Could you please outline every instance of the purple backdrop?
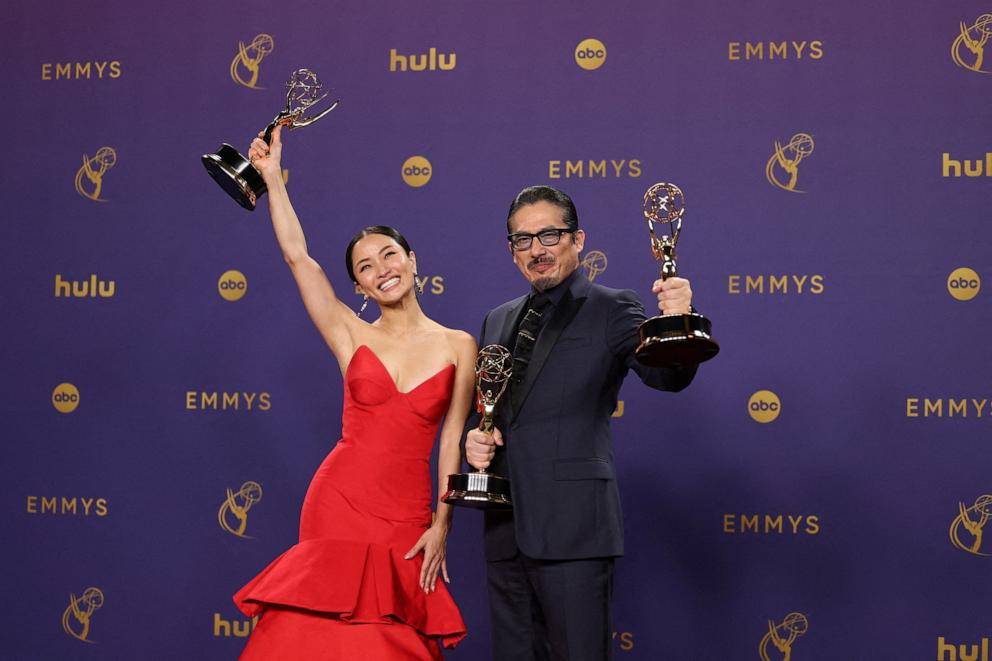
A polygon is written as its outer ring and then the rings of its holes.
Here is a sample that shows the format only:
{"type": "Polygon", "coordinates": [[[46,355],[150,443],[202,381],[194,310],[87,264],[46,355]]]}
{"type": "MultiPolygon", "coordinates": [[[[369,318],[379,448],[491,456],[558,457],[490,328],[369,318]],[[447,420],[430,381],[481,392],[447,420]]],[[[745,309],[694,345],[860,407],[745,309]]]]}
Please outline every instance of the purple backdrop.
{"type": "MultiPolygon", "coordinates": [[[[299,508],[311,474],[339,437],[342,388],[336,362],[311,326],[263,212],[243,212],[206,176],[198,157],[226,140],[241,148],[283,105],[283,81],[301,65],[315,69],[343,101],[329,119],[286,138],[287,180],[313,252],[347,301],[351,294],[341,255],[353,231],[367,224],[394,224],[410,238],[429,283],[422,307],[440,323],[477,332],[486,310],[526,290],[503,240],[505,209],[522,186],[550,182],[574,196],[588,242],[609,260],[595,281],[648,294],[657,272],[640,209],[643,190],[656,181],[674,181],[687,195],[679,264],[723,348],[683,394],[658,394],[629,378],[614,428],[629,551],[617,568],[614,643],[618,659],[959,659],[988,647],[991,543],[980,538],[992,507],[989,459],[989,297],[980,284],[990,273],[988,107],[992,92],[991,5],[894,2],[464,2],[206,3],[183,0],[154,9],[123,2],[17,4],[4,11],[3,111],[9,119],[0,290],[5,304],[5,420],[3,657],[22,659],[231,659],[241,650],[249,624],[234,608],[229,595],[296,539],[299,508]],[[240,537],[225,498],[251,480],[263,490],[240,537]],[[408,186],[400,169],[415,154],[431,164],[427,185],[408,186]],[[239,300],[221,298],[218,281],[229,269],[240,272],[248,286],[239,300]],[[256,90],[242,61],[231,70],[241,41],[258,60],[256,90]]],[[[448,548],[452,587],[471,633],[450,659],[489,657],[480,516],[460,511],[448,548]]]]}

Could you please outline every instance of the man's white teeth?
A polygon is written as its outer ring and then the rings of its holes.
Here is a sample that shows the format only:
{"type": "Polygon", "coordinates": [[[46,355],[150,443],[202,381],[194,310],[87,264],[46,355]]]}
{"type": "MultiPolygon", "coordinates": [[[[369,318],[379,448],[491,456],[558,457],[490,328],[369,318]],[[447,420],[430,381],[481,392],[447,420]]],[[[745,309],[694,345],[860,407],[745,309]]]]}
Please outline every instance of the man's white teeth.
{"type": "Polygon", "coordinates": [[[380,291],[385,291],[389,289],[398,284],[400,280],[397,276],[388,280],[379,286],[380,291]]]}

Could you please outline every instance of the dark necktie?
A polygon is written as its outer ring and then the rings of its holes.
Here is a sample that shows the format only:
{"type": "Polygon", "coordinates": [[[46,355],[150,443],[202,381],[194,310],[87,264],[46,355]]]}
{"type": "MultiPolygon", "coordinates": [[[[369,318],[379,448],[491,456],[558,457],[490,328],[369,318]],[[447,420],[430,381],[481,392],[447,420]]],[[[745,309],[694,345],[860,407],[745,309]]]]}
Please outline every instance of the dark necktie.
{"type": "Polygon", "coordinates": [[[532,295],[528,303],[528,309],[519,324],[514,344],[511,383],[513,387],[511,391],[511,397],[515,403],[521,392],[520,386],[523,382],[531,359],[534,346],[537,338],[549,312],[549,299],[544,293],[532,295]]]}

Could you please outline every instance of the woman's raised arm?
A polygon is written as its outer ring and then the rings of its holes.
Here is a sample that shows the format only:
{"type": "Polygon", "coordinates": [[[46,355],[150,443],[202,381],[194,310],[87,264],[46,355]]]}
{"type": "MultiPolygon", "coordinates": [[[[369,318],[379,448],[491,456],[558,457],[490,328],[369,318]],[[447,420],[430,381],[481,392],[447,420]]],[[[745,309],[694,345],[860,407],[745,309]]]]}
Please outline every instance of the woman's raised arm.
{"type": "Polygon", "coordinates": [[[351,309],[337,297],[330,282],[319,264],[308,254],[306,240],[299,220],[293,208],[282,176],[281,161],[281,125],[272,131],[271,144],[267,144],[259,137],[253,141],[249,150],[249,158],[254,166],[261,174],[268,190],[269,207],[273,228],[284,258],[291,270],[306,308],[313,322],[342,365],[346,365],[355,349],[354,331],[362,323],[351,309]]]}

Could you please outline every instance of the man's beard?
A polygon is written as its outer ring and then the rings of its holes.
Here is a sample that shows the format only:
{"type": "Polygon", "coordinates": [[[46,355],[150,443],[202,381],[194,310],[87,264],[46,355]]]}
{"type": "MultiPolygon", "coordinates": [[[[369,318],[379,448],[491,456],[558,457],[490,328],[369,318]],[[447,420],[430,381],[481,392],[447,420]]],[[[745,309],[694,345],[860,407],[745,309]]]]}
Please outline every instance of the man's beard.
{"type": "Polygon", "coordinates": [[[543,277],[532,281],[532,287],[539,292],[543,292],[557,285],[559,281],[553,277],[543,277]]]}
{"type": "MultiPolygon", "coordinates": [[[[540,276],[531,282],[533,288],[541,293],[559,284],[560,280],[556,275],[550,275],[546,276],[540,276]]],[[[537,260],[534,260],[529,266],[540,263],[545,263],[553,265],[557,262],[553,259],[541,259],[537,260]]]]}

